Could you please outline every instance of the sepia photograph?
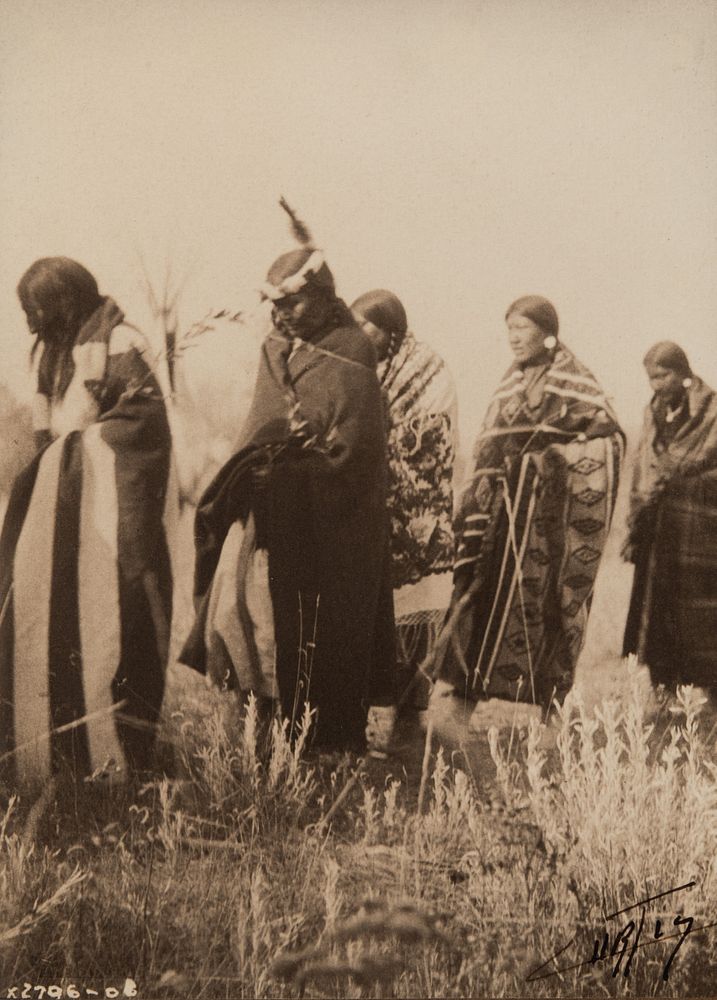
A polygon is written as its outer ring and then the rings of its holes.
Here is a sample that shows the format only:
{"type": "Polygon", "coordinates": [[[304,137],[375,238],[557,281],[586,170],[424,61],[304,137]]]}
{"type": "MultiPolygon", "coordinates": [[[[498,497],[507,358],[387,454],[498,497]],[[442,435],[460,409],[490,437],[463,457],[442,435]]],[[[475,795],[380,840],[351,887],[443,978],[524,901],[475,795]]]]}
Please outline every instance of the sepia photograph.
{"type": "Polygon", "coordinates": [[[311,998],[717,998],[717,0],[3,0],[0,4],[0,968],[0,1000],[311,998]]]}

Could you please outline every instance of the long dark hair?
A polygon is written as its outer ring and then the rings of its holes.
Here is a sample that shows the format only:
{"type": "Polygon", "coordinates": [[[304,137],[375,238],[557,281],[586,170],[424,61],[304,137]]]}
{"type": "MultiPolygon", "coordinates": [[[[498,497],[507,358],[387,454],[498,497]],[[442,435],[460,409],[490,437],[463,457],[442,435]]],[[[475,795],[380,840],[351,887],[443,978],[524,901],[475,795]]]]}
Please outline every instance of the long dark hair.
{"type": "Polygon", "coordinates": [[[40,389],[49,395],[64,396],[73,374],[72,350],[82,325],[102,302],[96,279],[82,264],[65,257],[50,257],[36,260],[22,276],[16,289],[31,331],[36,336],[31,353],[33,359],[41,341],[44,347],[39,374],[40,389]]]}

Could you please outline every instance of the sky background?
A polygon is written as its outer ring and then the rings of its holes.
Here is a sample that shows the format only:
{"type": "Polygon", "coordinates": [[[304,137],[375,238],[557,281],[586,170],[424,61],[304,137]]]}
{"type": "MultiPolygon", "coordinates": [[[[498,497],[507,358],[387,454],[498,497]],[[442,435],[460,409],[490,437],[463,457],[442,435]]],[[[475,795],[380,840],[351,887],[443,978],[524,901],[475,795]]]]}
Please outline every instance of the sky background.
{"type": "Polygon", "coordinates": [[[139,256],[159,284],[167,260],[177,276],[188,276],[180,306],[184,328],[211,307],[250,308],[273,256],[293,246],[277,198],[284,193],[325,249],[343,296],[348,300],[373,287],[388,287],[404,299],[414,331],[443,353],[457,377],[463,434],[470,439],[500,374],[510,362],[503,317],[507,304],[523,293],[544,293],[558,307],[563,338],[604,383],[626,425],[633,425],[649,395],[640,360],[653,341],[677,339],[706,380],[717,383],[717,2],[680,1],[396,0],[272,0],[266,3],[220,0],[3,0],[0,9],[0,320],[5,380],[24,396],[31,390],[25,363],[29,342],[14,290],[22,271],[37,257],[61,254],[83,261],[134,322],[147,323],[139,256]]]}

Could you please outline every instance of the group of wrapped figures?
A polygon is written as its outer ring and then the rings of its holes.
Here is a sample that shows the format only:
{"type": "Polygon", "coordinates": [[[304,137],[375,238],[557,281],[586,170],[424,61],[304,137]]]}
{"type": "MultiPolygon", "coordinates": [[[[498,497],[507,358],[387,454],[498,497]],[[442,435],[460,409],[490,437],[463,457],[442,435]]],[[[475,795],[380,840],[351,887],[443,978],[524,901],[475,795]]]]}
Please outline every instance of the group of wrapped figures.
{"type": "MultiPolygon", "coordinates": [[[[307,703],[315,710],[312,742],[328,749],[388,748],[397,707],[425,707],[431,679],[461,700],[506,699],[548,708],[570,690],[616,496],[625,440],[610,403],[593,375],[559,339],[557,312],[545,298],[527,295],[509,306],[505,317],[514,361],[497,385],[475,444],[468,479],[454,505],[457,408],[454,384],[443,360],[411,334],[398,297],[382,289],[362,295],[350,309],[336,295],[334,280],[321,252],[308,245],[281,255],[269,271],[262,293],[271,302],[273,326],[262,347],[254,398],[230,458],[203,494],[196,511],[195,620],[178,658],[242,699],[252,692],[265,712],[279,711],[293,730],[307,703]]],[[[172,618],[171,523],[177,511],[169,414],[143,338],[85,268],[67,258],[44,258],[27,270],[17,289],[34,340],[36,457],[14,482],[0,539],[0,758],[6,782],[38,782],[68,768],[78,776],[119,778],[150,767],[163,696],[172,618]]],[[[717,396],[695,375],[678,345],[661,341],[644,358],[652,392],[635,461],[625,556],[636,565],[623,649],[648,665],[655,684],[714,686],[717,651],[717,396]]]]}

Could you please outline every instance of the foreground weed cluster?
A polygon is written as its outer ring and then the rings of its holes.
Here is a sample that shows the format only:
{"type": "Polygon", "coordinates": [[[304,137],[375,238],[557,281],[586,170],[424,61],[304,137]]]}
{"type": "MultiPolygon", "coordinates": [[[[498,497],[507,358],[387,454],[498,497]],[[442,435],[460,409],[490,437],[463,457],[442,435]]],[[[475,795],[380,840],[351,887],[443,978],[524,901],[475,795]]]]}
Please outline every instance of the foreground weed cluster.
{"type": "Polygon", "coordinates": [[[663,980],[667,946],[659,942],[624,955],[616,976],[609,947],[615,928],[605,917],[661,891],[690,883],[689,895],[667,896],[649,905],[645,925],[666,927],[676,912],[700,926],[717,919],[714,868],[717,851],[717,769],[702,720],[703,706],[691,690],[683,690],[664,724],[647,721],[639,694],[621,705],[605,703],[592,715],[577,703],[562,712],[554,751],[545,752],[542,727],[508,738],[491,731],[492,775],[480,774],[481,793],[460,760],[432,747],[418,800],[395,775],[377,781],[356,758],[319,756],[309,748],[311,717],[307,713],[292,740],[279,721],[262,719],[251,701],[230,726],[216,705],[174,715],[170,732],[179,774],[132,789],[47,789],[34,804],[11,798],[0,823],[0,989],[24,983],[100,988],[133,980],[144,997],[409,997],[697,995],[714,992],[717,950],[710,930],[689,936],[663,980]]]}

